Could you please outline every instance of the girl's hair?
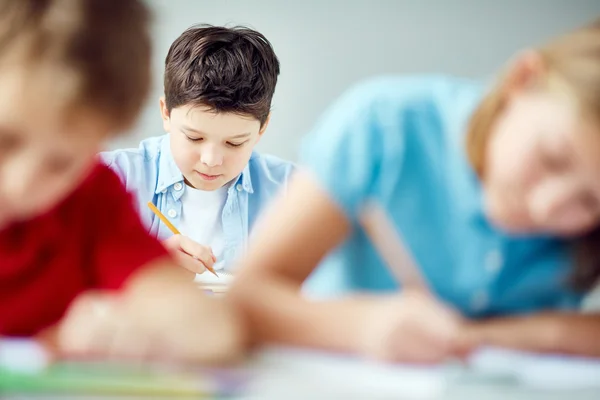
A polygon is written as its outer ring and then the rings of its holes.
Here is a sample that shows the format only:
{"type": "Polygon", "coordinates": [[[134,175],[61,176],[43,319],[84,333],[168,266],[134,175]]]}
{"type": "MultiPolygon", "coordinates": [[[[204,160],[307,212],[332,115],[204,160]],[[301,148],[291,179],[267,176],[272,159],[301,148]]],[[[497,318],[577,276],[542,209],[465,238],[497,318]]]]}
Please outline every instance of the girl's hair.
{"type": "MultiPolygon", "coordinates": [[[[585,117],[595,121],[600,127],[600,17],[591,24],[556,39],[537,49],[545,68],[544,81],[539,83],[550,87],[565,87],[573,93],[579,102],[580,109],[585,117]]],[[[470,121],[466,142],[468,158],[478,176],[484,177],[485,151],[492,126],[503,108],[505,99],[500,88],[504,78],[501,76],[495,90],[491,90],[485,97],[475,111],[470,121]]],[[[590,289],[600,277],[600,226],[597,229],[574,241],[575,257],[575,267],[570,281],[575,288],[582,290],[590,289]]]]}

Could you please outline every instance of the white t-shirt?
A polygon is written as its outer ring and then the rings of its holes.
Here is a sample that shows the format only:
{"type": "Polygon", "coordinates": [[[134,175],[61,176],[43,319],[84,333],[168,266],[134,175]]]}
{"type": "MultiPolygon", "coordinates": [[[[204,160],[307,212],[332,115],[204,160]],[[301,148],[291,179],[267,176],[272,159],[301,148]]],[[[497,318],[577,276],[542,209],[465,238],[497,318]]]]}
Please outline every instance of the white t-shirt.
{"type": "Polygon", "coordinates": [[[182,234],[203,245],[211,247],[217,259],[214,269],[221,269],[225,266],[220,261],[225,245],[225,241],[222,222],[222,213],[227,197],[227,192],[230,185],[225,185],[215,191],[204,191],[186,186],[183,194],[181,198],[182,206],[182,210],[179,229],[182,234]]]}

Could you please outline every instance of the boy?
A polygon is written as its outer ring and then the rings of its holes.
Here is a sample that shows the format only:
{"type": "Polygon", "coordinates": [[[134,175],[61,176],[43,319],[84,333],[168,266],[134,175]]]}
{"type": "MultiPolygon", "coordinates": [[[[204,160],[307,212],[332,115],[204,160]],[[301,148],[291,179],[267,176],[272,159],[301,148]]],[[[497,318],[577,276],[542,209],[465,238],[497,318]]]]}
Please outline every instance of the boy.
{"type": "Polygon", "coordinates": [[[202,25],[189,28],[172,44],[165,61],[164,96],[160,100],[160,108],[166,135],[142,141],[138,149],[120,150],[102,154],[103,161],[119,175],[129,191],[137,195],[138,209],[151,235],[162,240],[180,264],[191,271],[201,273],[209,266],[221,271],[246,247],[249,231],[266,205],[286,183],[293,168],[292,164],[271,156],[261,155],[252,151],[268,127],[271,103],[279,72],[279,62],[268,40],[260,33],[243,27],[229,28],[202,25]],[[146,206],[151,200],[183,234],[174,236],[146,206]]]}
{"type": "Polygon", "coordinates": [[[147,235],[132,206],[129,197],[112,171],[93,160],[103,141],[113,133],[128,128],[136,118],[148,92],[150,47],[147,10],[140,0],[0,0],[0,170],[0,336],[42,336],[54,338],[61,352],[116,356],[163,357],[194,360],[214,360],[234,355],[240,346],[238,323],[232,311],[223,302],[205,298],[180,272],[159,242],[147,235]]]}

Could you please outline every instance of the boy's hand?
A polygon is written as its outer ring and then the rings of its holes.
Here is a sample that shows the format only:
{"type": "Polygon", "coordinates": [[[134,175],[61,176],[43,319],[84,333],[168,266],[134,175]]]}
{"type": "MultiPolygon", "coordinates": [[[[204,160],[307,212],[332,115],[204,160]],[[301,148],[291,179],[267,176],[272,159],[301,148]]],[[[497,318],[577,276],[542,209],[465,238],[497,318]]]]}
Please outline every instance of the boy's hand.
{"type": "Polygon", "coordinates": [[[427,292],[405,289],[401,294],[377,300],[367,310],[367,314],[362,324],[363,328],[360,345],[362,353],[368,357],[391,362],[436,363],[454,355],[457,351],[456,346],[462,327],[463,321],[457,313],[449,307],[441,303],[427,292]]]}
{"type": "Polygon", "coordinates": [[[205,272],[207,267],[212,268],[216,260],[211,248],[200,244],[183,235],[174,235],[163,241],[163,244],[171,254],[177,263],[181,266],[194,273],[201,274],[205,272]]]}
{"type": "Polygon", "coordinates": [[[166,278],[157,277],[164,282],[128,290],[121,294],[105,292],[90,292],[77,297],[59,326],[56,342],[58,353],[68,357],[131,359],[152,359],[181,362],[219,362],[233,360],[241,354],[243,342],[243,333],[241,321],[234,308],[222,298],[209,298],[193,285],[174,284],[166,278]]]}

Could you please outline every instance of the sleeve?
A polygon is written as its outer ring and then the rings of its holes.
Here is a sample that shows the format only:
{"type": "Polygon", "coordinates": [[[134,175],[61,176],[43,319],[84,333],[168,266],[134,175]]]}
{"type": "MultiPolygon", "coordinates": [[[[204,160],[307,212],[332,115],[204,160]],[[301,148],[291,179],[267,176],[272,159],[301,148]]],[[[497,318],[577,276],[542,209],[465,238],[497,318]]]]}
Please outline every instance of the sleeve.
{"type": "Polygon", "coordinates": [[[153,200],[157,183],[157,174],[158,176],[157,164],[146,160],[147,154],[141,149],[124,149],[107,152],[103,152],[98,155],[99,162],[106,166],[116,174],[128,193],[132,195],[133,203],[138,213],[149,228],[152,220],[152,216],[146,206],[147,202],[153,200]]]}
{"type": "Polygon", "coordinates": [[[287,194],[289,186],[289,183],[294,174],[296,173],[297,169],[297,165],[293,163],[288,163],[286,166],[284,174],[283,192],[287,194]]]}
{"type": "Polygon", "coordinates": [[[97,288],[110,289],[116,289],[122,286],[132,273],[158,259],[167,256],[167,252],[159,241],[148,234],[133,206],[131,197],[119,181],[118,177],[110,170],[102,166],[93,187],[94,197],[90,200],[94,203],[92,220],[95,221],[94,232],[91,245],[94,283],[97,288]]]}
{"type": "Polygon", "coordinates": [[[125,149],[103,152],[98,155],[99,161],[113,171],[119,178],[128,191],[135,194],[139,193],[146,195],[148,191],[155,188],[157,171],[155,163],[147,162],[147,158],[152,157],[153,153],[148,154],[148,150],[142,145],[137,149],[125,149]]]}
{"type": "Polygon", "coordinates": [[[289,183],[291,178],[297,167],[294,163],[281,159],[275,157],[271,157],[271,161],[267,161],[267,168],[274,182],[278,189],[276,192],[287,193],[289,183]]]}
{"type": "Polygon", "coordinates": [[[124,185],[126,185],[128,180],[127,172],[128,172],[127,164],[128,159],[126,158],[120,157],[122,150],[116,150],[114,151],[110,151],[102,152],[98,154],[98,158],[99,162],[105,165],[113,171],[119,178],[124,185]]]}
{"type": "MultiPolygon", "coordinates": [[[[392,135],[397,123],[397,113],[392,112],[394,107],[387,103],[386,98],[389,89],[384,81],[374,80],[357,85],[344,94],[329,108],[313,130],[305,138],[302,144],[300,154],[300,167],[309,172],[345,213],[351,222],[356,223],[363,202],[376,195],[381,163],[385,155],[386,137],[392,135]]],[[[402,152],[396,152],[396,157],[402,157],[402,152]]],[[[402,165],[402,160],[396,160],[398,166],[402,165]]]]}

